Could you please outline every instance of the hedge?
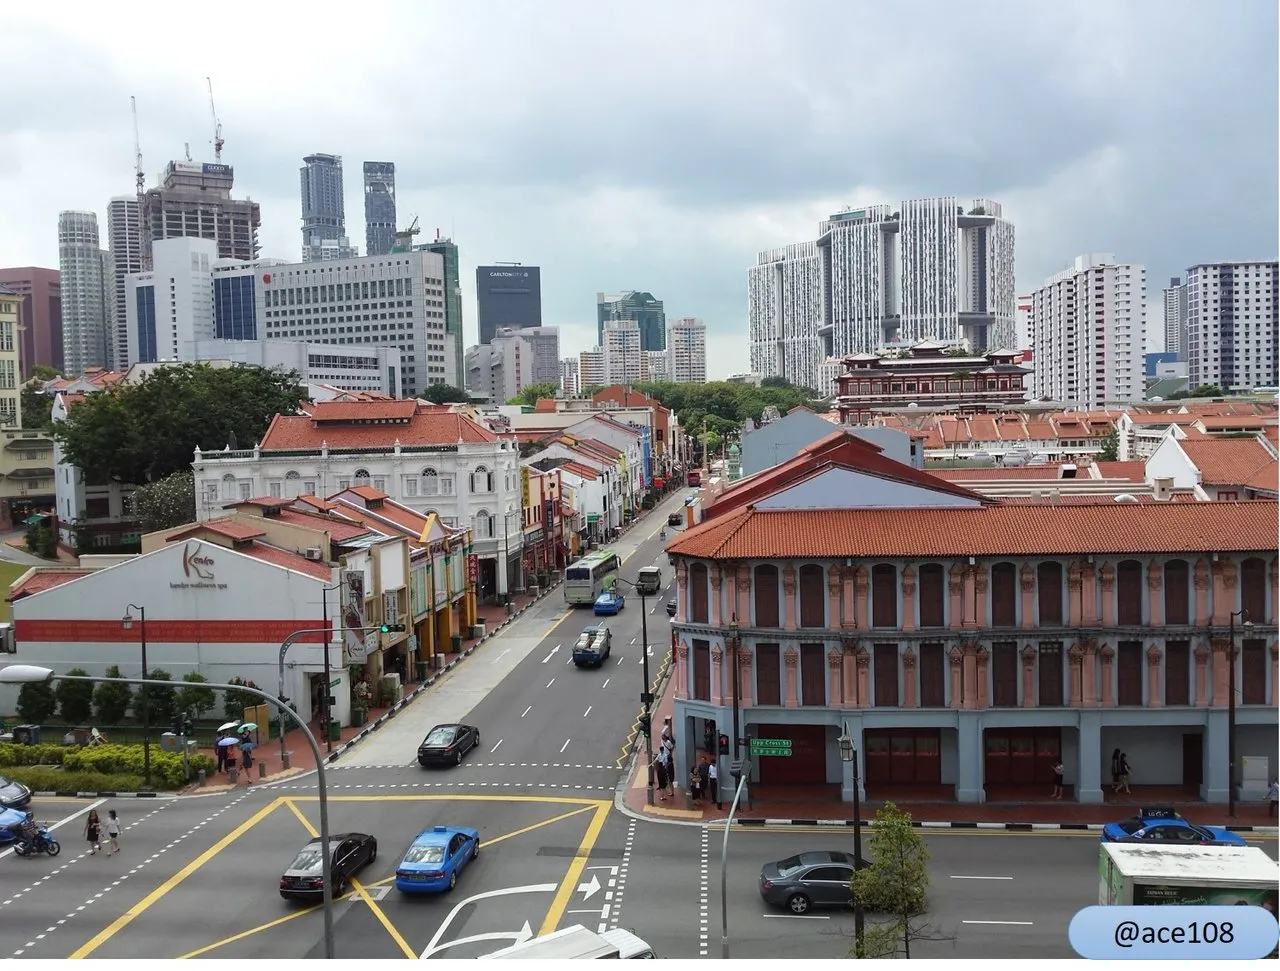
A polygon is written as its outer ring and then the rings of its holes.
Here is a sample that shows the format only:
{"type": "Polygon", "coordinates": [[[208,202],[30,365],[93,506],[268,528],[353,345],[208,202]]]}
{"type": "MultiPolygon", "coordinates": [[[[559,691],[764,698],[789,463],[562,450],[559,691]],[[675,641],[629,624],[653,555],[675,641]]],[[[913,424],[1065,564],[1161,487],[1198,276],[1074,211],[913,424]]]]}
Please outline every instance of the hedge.
{"type": "MultiPolygon", "coordinates": [[[[0,768],[5,768],[5,774],[18,778],[20,773],[7,767],[61,766],[66,771],[57,775],[84,773],[143,777],[144,754],[142,746],[106,745],[82,747],[45,744],[35,746],[0,744],[0,768]]],[[[154,745],[151,752],[152,783],[173,790],[185,784],[182,754],[161,751],[154,745]]],[[[216,767],[216,762],[205,754],[192,754],[189,759],[192,776],[202,769],[211,775],[216,767]]],[[[74,788],[68,784],[54,787],[64,789],[74,788]]]]}
{"type": "Polygon", "coordinates": [[[71,792],[132,792],[145,791],[144,781],[141,775],[95,773],[91,772],[67,772],[53,766],[25,766],[6,771],[6,777],[21,782],[37,792],[56,791],[71,792]]]}

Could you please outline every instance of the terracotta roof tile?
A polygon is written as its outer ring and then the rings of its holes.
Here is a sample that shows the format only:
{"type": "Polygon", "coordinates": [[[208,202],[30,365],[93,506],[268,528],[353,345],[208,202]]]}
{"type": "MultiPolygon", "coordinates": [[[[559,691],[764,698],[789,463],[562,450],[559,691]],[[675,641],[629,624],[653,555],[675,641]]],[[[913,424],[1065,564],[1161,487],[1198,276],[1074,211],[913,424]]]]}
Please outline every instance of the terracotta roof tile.
{"type": "Polygon", "coordinates": [[[257,526],[248,524],[233,517],[223,517],[192,525],[188,528],[169,535],[166,541],[173,542],[203,532],[209,532],[236,541],[244,541],[258,538],[266,535],[265,531],[257,526]]]}
{"type": "Polygon", "coordinates": [[[1277,420],[1276,416],[1258,415],[1233,415],[1229,416],[1200,416],[1200,422],[1206,431],[1253,430],[1260,431],[1264,428],[1277,426],[1277,420]]]}
{"type": "Polygon", "coordinates": [[[402,446],[472,444],[497,442],[497,436],[469,416],[442,406],[430,406],[411,401],[371,402],[322,402],[316,406],[316,417],[276,415],[264,436],[261,445],[263,451],[317,450],[325,443],[333,450],[355,450],[367,448],[391,448],[398,441],[402,446]]]}
{"type": "Polygon", "coordinates": [[[895,509],[806,510],[764,511],[749,507],[724,517],[708,520],[679,535],[666,549],[671,555],[713,559],[957,557],[966,556],[1040,556],[1265,551],[1274,555],[1277,514],[1276,501],[1140,503],[1129,504],[1107,501],[1090,503],[988,505],[974,508],[914,508],[908,516],[895,509]]]}
{"type": "Polygon", "coordinates": [[[1146,467],[1143,461],[1130,461],[1126,462],[1114,461],[1099,461],[1094,463],[1102,478],[1107,479],[1122,479],[1134,482],[1145,482],[1146,467]]]}
{"type": "Polygon", "coordinates": [[[1182,426],[1189,425],[1198,420],[1196,415],[1171,413],[1163,414],[1150,414],[1130,413],[1129,418],[1135,425],[1167,426],[1172,424],[1182,426]]]}
{"type": "Polygon", "coordinates": [[[315,404],[313,414],[314,419],[319,422],[339,422],[393,420],[408,420],[417,413],[418,405],[415,400],[394,400],[385,402],[355,401],[323,401],[315,404]]]}
{"type": "Polygon", "coordinates": [[[1265,428],[1263,433],[1267,440],[1271,442],[1274,447],[1280,445],[1280,428],[1274,425],[1265,428]]]}
{"type": "Polygon", "coordinates": [[[305,556],[256,541],[235,550],[255,559],[323,580],[328,581],[332,576],[332,569],[323,562],[308,560],[305,556]]]}
{"type": "Polygon", "coordinates": [[[1274,493],[1280,491],[1280,464],[1274,459],[1261,467],[1249,480],[1242,483],[1246,488],[1274,493]]]}
{"type": "Polygon", "coordinates": [[[326,532],[334,542],[343,543],[362,536],[367,536],[370,531],[366,526],[319,513],[303,512],[291,509],[283,509],[269,519],[326,532]]]}
{"type": "Polygon", "coordinates": [[[569,461],[563,465],[558,467],[573,474],[580,478],[594,480],[599,478],[599,472],[591,467],[581,463],[573,461],[569,461]]]}
{"type": "MultiPolygon", "coordinates": [[[[1039,466],[1022,466],[979,468],[939,469],[933,470],[929,473],[950,482],[993,480],[1033,480],[1060,481],[1059,465],[1041,465],[1039,466]]],[[[1086,469],[1081,468],[1076,478],[1067,480],[1067,482],[1088,480],[1086,469]]]]}
{"type": "Polygon", "coordinates": [[[1242,485],[1248,482],[1265,466],[1272,462],[1272,457],[1264,445],[1255,438],[1240,439],[1207,437],[1200,440],[1183,440],[1178,444],[1202,475],[1202,484],[1215,486],[1242,485]]]}
{"type": "Polygon", "coordinates": [[[11,601],[48,590],[97,571],[86,569],[69,569],[67,570],[40,570],[31,574],[11,587],[5,600],[11,601]]]}

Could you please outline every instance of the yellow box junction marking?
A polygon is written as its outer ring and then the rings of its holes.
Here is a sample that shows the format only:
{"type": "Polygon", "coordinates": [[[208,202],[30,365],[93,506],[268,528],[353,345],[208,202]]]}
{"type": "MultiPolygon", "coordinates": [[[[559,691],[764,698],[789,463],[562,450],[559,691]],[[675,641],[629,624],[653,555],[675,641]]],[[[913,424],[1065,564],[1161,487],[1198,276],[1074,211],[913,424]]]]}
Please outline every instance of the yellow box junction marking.
{"type": "Polygon", "coordinates": [[[585,833],[538,934],[540,936],[553,932],[558,926],[573,896],[591,851],[598,840],[612,803],[605,801],[599,801],[594,815],[585,833]]]}

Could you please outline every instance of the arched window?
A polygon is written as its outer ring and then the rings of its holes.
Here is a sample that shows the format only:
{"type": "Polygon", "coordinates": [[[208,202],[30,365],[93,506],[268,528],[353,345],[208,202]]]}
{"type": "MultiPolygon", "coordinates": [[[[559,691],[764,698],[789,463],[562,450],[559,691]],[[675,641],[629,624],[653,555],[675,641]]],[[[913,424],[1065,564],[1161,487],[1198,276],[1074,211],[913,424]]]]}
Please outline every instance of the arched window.
{"type": "Polygon", "coordinates": [[[421,494],[424,496],[435,496],[439,494],[439,478],[435,469],[428,467],[423,470],[421,474],[421,494]]]}
{"type": "Polygon", "coordinates": [[[229,473],[223,476],[221,489],[222,499],[230,501],[237,498],[237,484],[235,476],[229,473]]]}
{"type": "Polygon", "coordinates": [[[872,570],[872,626],[878,628],[894,628],[898,626],[898,611],[897,568],[891,564],[876,564],[872,570]]]}
{"type": "Polygon", "coordinates": [[[700,623],[705,624],[709,622],[709,575],[707,567],[704,563],[698,562],[692,565],[689,571],[690,599],[690,620],[694,623],[700,623]]]}
{"type": "Polygon", "coordinates": [[[1190,568],[1186,559],[1170,559],[1164,565],[1164,595],[1165,615],[1164,620],[1166,625],[1184,625],[1190,623],[1190,568]]]}
{"type": "Polygon", "coordinates": [[[824,588],[824,569],[816,564],[805,564],[798,572],[798,583],[800,599],[800,628],[821,628],[825,626],[826,616],[826,592],[824,588]]]}
{"type": "Polygon", "coordinates": [[[993,565],[991,569],[991,623],[993,627],[1015,627],[1017,622],[1017,602],[1018,580],[1015,565],[1011,562],[1001,562],[993,565]]]}
{"type": "Polygon", "coordinates": [[[1047,561],[1039,564],[1037,572],[1039,603],[1039,612],[1038,621],[1040,625],[1061,625],[1063,621],[1063,572],[1061,564],[1055,561],[1047,561]]]}
{"type": "Polygon", "coordinates": [[[494,534],[493,520],[491,515],[486,511],[482,510],[475,516],[475,530],[477,538],[486,539],[493,538],[494,534]]]}
{"type": "Polygon", "coordinates": [[[1257,625],[1265,624],[1269,616],[1266,607],[1267,568],[1264,559],[1253,557],[1244,560],[1241,565],[1240,574],[1241,607],[1246,613],[1245,619],[1257,625]]]}
{"type": "Polygon", "coordinates": [[[764,564],[756,567],[754,571],[753,591],[755,616],[754,621],[756,627],[767,628],[781,628],[779,601],[779,572],[777,566],[770,564],[764,564]]]}
{"type": "Polygon", "coordinates": [[[942,564],[932,563],[920,564],[917,572],[918,580],[918,597],[919,625],[923,628],[940,628],[945,626],[946,593],[947,589],[945,572],[942,564]]]}
{"type": "Polygon", "coordinates": [[[1116,566],[1116,588],[1117,624],[1124,626],[1141,626],[1143,622],[1145,591],[1142,565],[1138,560],[1123,560],[1116,566]]]}
{"type": "Polygon", "coordinates": [[[292,499],[301,494],[301,478],[298,472],[291,470],[285,474],[284,493],[284,497],[292,499]]]}
{"type": "Polygon", "coordinates": [[[353,479],[353,483],[356,487],[369,485],[371,477],[369,471],[365,469],[357,469],[354,474],[353,479]]]}
{"type": "Polygon", "coordinates": [[[484,466],[478,466],[470,477],[470,491],[473,493],[491,493],[494,491],[493,486],[493,474],[484,466]]]}

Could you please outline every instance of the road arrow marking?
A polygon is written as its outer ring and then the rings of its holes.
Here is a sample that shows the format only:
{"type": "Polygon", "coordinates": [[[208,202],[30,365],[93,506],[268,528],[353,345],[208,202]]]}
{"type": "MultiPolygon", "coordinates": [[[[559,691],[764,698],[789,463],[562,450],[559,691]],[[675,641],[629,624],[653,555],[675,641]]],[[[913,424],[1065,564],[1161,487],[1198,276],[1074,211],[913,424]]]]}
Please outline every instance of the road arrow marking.
{"type": "Polygon", "coordinates": [[[557,644],[551,651],[542,661],[541,663],[545,664],[549,662],[554,655],[561,649],[561,645],[557,644]]]}
{"type": "Polygon", "coordinates": [[[578,892],[584,892],[584,902],[590,899],[596,893],[600,891],[601,887],[597,876],[593,874],[589,883],[581,883],[578,887],[578,892]]]}
{"type": "Polygon", "coordinates": [[[437,929],[427,947],[421,955],[421,959],[427,959],[437,952],[459,944],[485,940],[509,940],[522,941],[533,937],[532,929],[528,923],[517,933],[498,933],[486,935],[478,935],[449,942],[442,945],[441,941],[452,922],[464,908],[478,901],[509,895],[536,893],[555,893],[559,888],[559,884],[551,883],[488,891],[466,898],[455,905],[437,929]]]}

